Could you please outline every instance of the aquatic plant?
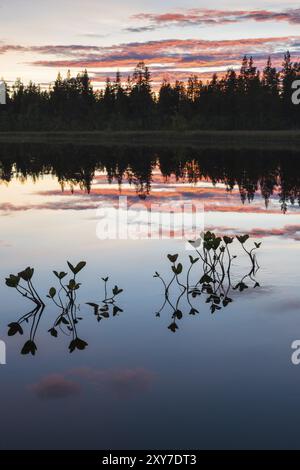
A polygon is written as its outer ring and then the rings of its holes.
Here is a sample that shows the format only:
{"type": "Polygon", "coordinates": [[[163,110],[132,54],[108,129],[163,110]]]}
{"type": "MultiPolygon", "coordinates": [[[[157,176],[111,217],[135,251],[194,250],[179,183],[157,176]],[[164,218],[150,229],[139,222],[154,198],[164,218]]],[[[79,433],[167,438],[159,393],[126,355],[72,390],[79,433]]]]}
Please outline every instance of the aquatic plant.
{"type": "Polygon", "coordinates": [[[249,287],[247,282],[251,282],[254,288],[259,287],[259,283],[256,281],[255,276],[259,268],[256,255],[257,250],[261,247],[261,243],[255,243],[251,249],[244,247],[250,235],[245,235],[233,237],[226,236],[220,237],[209,230],[201,235],[200,239],[190,241],[191,246],[196,250],[197,257],[189,256],[189,266],[185,270],[183,262],[178,262],[179,254],[168,254],[167,257],[171,265],[171,277],[169,281],[165,280],[158,272],[155,272],[154,277],[159,279],[162,283],[164,290],[164,301],[162,306],[156,314],[158,317],[167,304],[172,308],[172,322],[168,327],[173,333],[178,329],[178,325],[177,321],[183,317],[183,313],[179,306],[181,300],[185,297],[190,310],[188,314],[193,315],[199,313],[199,310],[193,306],[192,301],[203,294],[206,296],[205,302],[210,305],[211,314],[226,307],[233,302],[230,292],[236,290],[242,292],[249,287]],[[250,260],[250,271],[245,274],[234,286],[231,279],[232,273],[232,262],[237,256],[232,254],[231,249],[235,239],[237,239],[250,260]],[[201,263],[201,272],[197,271],[198,275],[198,280],[194,284],[190,281],[193,268],[201,263]],[[176,285],[180,288],[180,292],[175,302],[172,301],[170,291],[176,285]]]}
{"type": "Polygon", "coordinates": [[[21,271],[16,275],[11,273],[8,278],[5,279],[5,282],[8,287],[16,289],[17,292],[27,299],[32,301],[38,306],[45,306],[44,302],[42,301],[33,284],[32,280],[34,273],[34,268],[28,267],[21,271]]]}
{"type": "Polygon", "coordinates": [[[101,278],[104,283],[104,298],[100,304],[90,302],[86,303],[94,309],[94,315],[99,323],[102,319],[106,319],[111,316],[115,316],[124,311],[116,304],[116,297],[123,292],[123,289],[120,289],[116,284],[111,292],[111,295],[108,294],[108,285],[109,277],[101,278]]]}

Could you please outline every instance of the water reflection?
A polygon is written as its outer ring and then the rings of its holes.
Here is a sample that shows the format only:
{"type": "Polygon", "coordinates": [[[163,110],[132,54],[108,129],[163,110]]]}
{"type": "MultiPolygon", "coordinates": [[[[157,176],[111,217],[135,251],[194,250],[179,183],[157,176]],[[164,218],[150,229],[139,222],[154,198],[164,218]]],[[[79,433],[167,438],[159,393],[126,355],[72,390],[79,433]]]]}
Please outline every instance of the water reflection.
{"type": "MultiPolygon", "coordinates": [[[[81,261],[76,265],[72,265],[69,261],[67,263],[71,273],[60,271],[53,271],[54,274],[58,281],[58,288],[51,287],[47,296],[52,301],[59,312],[52,326],[48,331],[52,337],[57,338],[60,330],[64,335],[72,337],[68,347],[71,354],[75,349],[82,351],[88,346],[87,342],[79,337],[78,330],[78,324],[84,318],[79,315],[80,309],[80,305],[77,300],[77,294],[81,286],[78,280],[77,276],[86,266],[86,261],[81,261]],[[65,284],[63,281],[68,275],[71,276],[65,284]]],[[[28,267],[16,275],[12,273],[6,280],[6,286],[13,288],[23,297],[35,304],[35,308],[8,325],[8,336],[13,336],[17,334],[24,335],[24,330],[22,325],[29,324],[29,338],[24,345],[21,351],[23,355],[30,354],[34,356],[37,350],[36,337],[40,321],[45,309],[45,305],[33,284],[34,268],[28,267]]],[[[116,285],[112,290],[112,295],[109,294],[107,285],[109,278],[102,278],[105,286],[104,289],[105,297],[102,302],[102,306],[97,304],[88,302],[87,304],[93,307],[98,322],[102,319],[110,317],[110,310],[111,308],[113,317],[124,311],[116,304],[116,297],[124,291],[116,285]]]]}
{"type": "Polygon", "coordinates": [[[253,201],[255,194],[259,191],[267,206],[271,196],[276,195],[279,199],[282,211],[286,212],[289,204],[299,204],[300,192],[299,151],[291,150],[227,149],[179,148],[121,147],[108,147],[93,145],[74,146],[69,144],[53,145],[27,144],[2,144],[0,151],[0,181],[9,182],[14,178],[24,181],[30,177],[35,181],[44,175],[54,175],[58,180],[63,191],[67,186],[73,191],[76,186],[90,193],[93,180],[97,172],[105,172],[108,182],[117,182],[120,188],[124,182],[133,185],[139,197],[145,199],[150,192],[154,174],[159,171],[163,182],[173,178],[177,181],[195,183],[205,180],[210,181],[214,184],[224,183],[226,192],[230,192],[236,185],[239,190],[241,201],[253,201]]]}
{"type": "Polygon", "coordinates": [[[256,252],[260,248],[261,243],[254,242],[254,246],[249,250],[248,234],[235,237],[250,261],[250,267],[237,282],[233,283],[232,278],[233,261],[238,257],[231,253],[231,247],[235,239],[227,236],[220,237],[207,230],[198,240],[190,241],[197,254],[197,258],[189,255],[189,266],[186,270],[184,265],[178,261],[178,254],[166,255],[171,265],[171,278],[168,282],[157,271],[153,278],[158,278],[162,283],[164,290],[164,302],[155,316],[159,317],[167,305],[171,308],[171,322],[168,329],[175,333],[179,326],[178,322],[182,319],[184,315],[181,303],[187,302],[183,308],[187,308],[189,316],[199,314],[199,310],[195,306],[193,301],[203,294],[212,314],[226,307],[233,302],[232,291],[245,292],[251,285],[254,289],[261,286],[256,279],[256,275],[259,269],[256,252]],[[196,272],[196,283],[191,282],[193,267],[201,265],[201,269],[196,272]]]}
{"type": "MultiPolygon", "coordinates": [[[[259,268],[256,254],[262,244],[256,242],[249,248],[250,241],[248,234],[233,237],[225,236],[221,237],[208,230],[197,239],[189,242],[195,251],[196,256],[189,255],[189,264],[187,268],[178,258],[178,254],[168,254],[167,257],[171,267],[171,277],[168,281],[156,271],[154,277],[160,280],[164,289],[164,302],[155,316],[159,317],[167,305],[171,308],[171,322],[168,327],[174,334],[179,327],[178,323],[184,316],[183,310],[187,307],[189,315],[197,315],[199,311],[194,304],[195,300],[202,295],[212,314],[226,307],[233,302],[232,295],[233,291],[244,292],[251,286],[254,288],[261,287],[255,278],[259,268]],[[235,241],[239,243],[243,251],[247,255],[249,267],[236,283],[232,281],[233,262],[238,258],[232,253],[231,248],[235,241]],[[200,265],[200,270],[193,269],[200,265]],[[181,306],[185,301],[185,307],[181,306]]],[[[76,350],[85,350],[89,344],[79,336],[79,325],[83,318],[80,314],[80,305],[76,299],[81,286],[77,276],[86,266],[86,262],[82,261],[74,265],[67,261],[70,272],[60,271],[53,271],[59,287],[51,287],[47,296],[58,310],[55,320],[48,331],[52,337],[57,338],[60,333],[70,337],[69,348],[70,354],[76,350]]],[[[8,336],[23,335],[27,323],[30,337],[25,343],[21,351],[23,355],[30,354],[34,356],[38,350],[36,339],[39,324],[45,309],[45,305],[33,283],[34,269],[29,267],[15,275],[13,274],[6,278],[6,285],[14,289],[23,297],[35,304],[35,308],[8,325],[8,336]]],[[[104,285],[104,297],[99,303],[93,302],[86,302],[87,306],[92,307],[97,322],[119,315],[124,310],[117,304],[116,300],[123,290],[116,285],[113,288],[109,287],[109,277],[101,278],[104,285]]]]}

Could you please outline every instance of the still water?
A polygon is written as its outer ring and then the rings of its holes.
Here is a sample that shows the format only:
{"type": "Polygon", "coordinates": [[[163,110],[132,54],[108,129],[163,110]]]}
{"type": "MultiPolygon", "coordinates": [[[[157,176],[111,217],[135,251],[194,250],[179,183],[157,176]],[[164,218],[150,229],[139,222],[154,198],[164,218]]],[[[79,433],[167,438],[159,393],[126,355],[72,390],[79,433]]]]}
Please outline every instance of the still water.
{"type": "MultiPolygon", "coordinates": [[[[0,449],[130,449],[299,448],[298,430],[300,389],[300,366],[291,364],[292,342],[300,338],[300,277],[299,270],[300,242],[300,177],[299,152],[181,148],[164,148],[77,146],[67,145],[47,146],[25,145],[2,145],[0,152],[0,206],[1,298],[0,339],[6,342],[7,365],[0,366],[1,393],[0,408],[1,424],[0,449]],[[189,256],[198,254],[187,250],[185,241],[175,238],[160,240],[101,240],[96,237],[98,204],[115,204],[120,194],[127,196],[129,203],[139,202],[148,207],[152,202],[182,203],[187,200],[205,204],[205,229],[222,236],[249,235],[246,247],[261,243],[255,254],[259,267],[250,277],[251,262],[237,239],[229,246],[233,257],[230,276],[218,290],[224,296],[213,313],[208,292],[180,296],[183,288],[174,281],[168,303],[161,280],[153,276],[156,272],[168,282],[173,275],[167,254],[178,254],[184,273],[190,265],[189,256]],[[53,270],[70,272],[67,261],[75,265],[82,259],[88,264],[78,274],[76,334],[86,345],[70,353],[70,344],[75,334],[64,324],[54,325],[61,311],[47,295],[51,287],[58,287],[53,270]],[[42,310],[5,283],[5,278],[27,267],[35,267],[32,282],[47,306],[42,310]],[[110,304],[108,314],[98,316],[90,303],[100,305],[105,296],[103,279],[108,276],[107,291],[117,286],[120,291],[115,304],[110,304]],[[8,335],[8,324],[18,322],[26,313],[21,324],[23,334],[8,335]],[[34,355],[21,349],[30,338],[37,348],[34,355]],[[55,325],[57,338],[48,333],[55,325]],[[224,307],[225,293],[231,300],[224,307]],[[241,280],[247,287],[239,289],[241,280]]],[[[206,269],[199,260],[193,269],[193,286],[206,269]]]]}

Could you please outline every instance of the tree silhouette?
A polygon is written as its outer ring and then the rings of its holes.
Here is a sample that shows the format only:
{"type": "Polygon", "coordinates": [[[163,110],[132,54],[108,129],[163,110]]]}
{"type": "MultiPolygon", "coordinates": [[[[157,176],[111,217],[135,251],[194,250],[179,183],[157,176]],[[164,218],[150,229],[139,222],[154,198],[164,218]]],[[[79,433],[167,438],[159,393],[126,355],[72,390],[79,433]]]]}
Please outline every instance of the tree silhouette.
{"type": "Polygon", "coordinates": [[[46,130],[157,129],[273,129],[300,128],[299,108],[292,103],[292,84],[300,70],[300,64],[293,61],[288,51],[284,56],[282,70],[273,67],[270,56],[261,74],[255,65],[252,57],[244,56],[239,73],[230,68],[221,79],[215,73],[208,83],[202,83],[197,75],[190,76],[186,84],[177,81],[172,85],[166,78],[157,91],[153,91],[151,74],[144,62],[139,62],[134,70],[132,76],[124,77],[118,71],[114,82],[107,78],[104,89],[94,91],[87,70],[72,78],[70,71],[64,79],[59,73],[54,84],[49,90],[45,90],[31,82],[26,86],[18,78],[12,88],[8,87],[7,104],[0,107],[0,130],[46,130]]]}

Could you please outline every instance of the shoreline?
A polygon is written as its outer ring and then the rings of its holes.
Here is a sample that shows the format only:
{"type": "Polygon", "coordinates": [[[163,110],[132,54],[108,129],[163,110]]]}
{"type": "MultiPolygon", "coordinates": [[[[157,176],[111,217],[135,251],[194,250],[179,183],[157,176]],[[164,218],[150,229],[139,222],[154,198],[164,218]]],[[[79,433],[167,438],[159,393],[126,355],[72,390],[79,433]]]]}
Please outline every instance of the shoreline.
{"type": "Polygon", "coordinates": [[[0,143],[36,143],[61,144],[65,143],[118,146],[123,145],[133,146],[137,145],[170,147],[171,146],[193,146],[220,147],[224,146],[228,147],[251,148],[263,147],[274,148],[291,148],[300,149],[300,130],[289,130],[279,131],[274,130],[270,131],[60,131],[34,132],[30,131],[10,132],[0,132],[0,143]]]}

